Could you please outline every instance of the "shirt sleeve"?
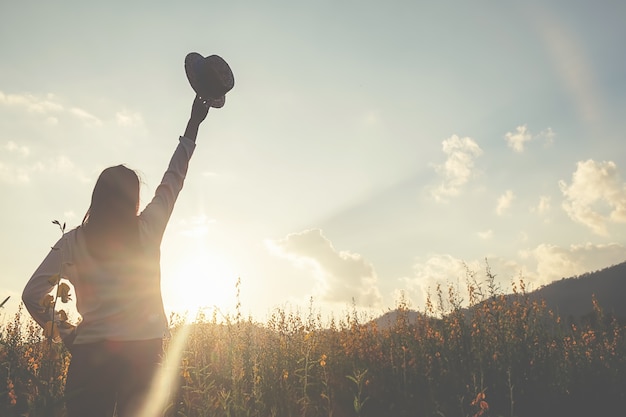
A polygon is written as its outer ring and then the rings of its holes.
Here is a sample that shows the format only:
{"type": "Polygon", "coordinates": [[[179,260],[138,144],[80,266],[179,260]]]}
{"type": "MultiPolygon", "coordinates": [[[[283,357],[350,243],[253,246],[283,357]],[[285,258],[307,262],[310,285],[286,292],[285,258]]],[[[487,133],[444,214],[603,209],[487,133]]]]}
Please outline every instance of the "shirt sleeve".
{"type": "Polygon", "coordinates": [[[175,150],[168,167],[158,187],[152,200],[145,208],[139,217],[141,234],[144,242],[151,242],[159,246],[179,193],[183,186],[185,177],[187,173],[189,161],[195,148],[195,142],[188,138],[184,137],[180,137],[178,146],[175,150]]]}
{"type": "MultiPolygon", "coordinates": [[[[41,304],[41,300],[55,288],[50,279],[55,275],[59,274],[61,276],[65,275],[63,270],[65,257],[64,250],[67,250],[65,239],[69,236],[66,234],[54,246],[34,273],[24,288],[22,295],[22,300],[26,308],[35,321],[42,327],[53,318],[51,309],[45,309],[41,304]]],[[[67,335],[68,330],[61,328],[60,332],[62,339],[67,335]]]]}

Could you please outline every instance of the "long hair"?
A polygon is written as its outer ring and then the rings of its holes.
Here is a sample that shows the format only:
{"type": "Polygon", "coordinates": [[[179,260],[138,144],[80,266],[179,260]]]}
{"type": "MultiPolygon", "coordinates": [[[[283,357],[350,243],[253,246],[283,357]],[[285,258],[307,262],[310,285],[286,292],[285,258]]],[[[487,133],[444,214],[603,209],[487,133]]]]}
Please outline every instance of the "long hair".
{"type": "Polygon", "coordinates": [[[93,257],[101,261],[125,260],[132,256],[139,247],[138,218],[140,183],[136,172],[122,165],[106,168],[100,175],[93,190],[90,206],[82,222],[84,228],[88,250],[93,257]]]}

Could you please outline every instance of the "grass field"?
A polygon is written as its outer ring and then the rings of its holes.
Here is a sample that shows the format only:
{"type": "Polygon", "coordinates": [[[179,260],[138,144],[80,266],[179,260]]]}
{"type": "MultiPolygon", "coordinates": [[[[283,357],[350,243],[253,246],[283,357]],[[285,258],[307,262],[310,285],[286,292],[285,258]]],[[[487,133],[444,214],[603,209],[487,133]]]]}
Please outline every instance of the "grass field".
{"type": "MultiPolygon", "coordinates": [[[[461,307],[459,294],[452,288],[437,288],[416,320],[409,320],[409,308],[403,300],[398,300],[396,321],[392,326],[378,327],[376,322],[354,310],[338,318],[323,320],[312,305],[308,312],[292,312],[278,308],[264,324],[241,316],[239,310],[219,321],[215,317],[198,316],[191,325],[172,317],[173,336],[184,334],[183,342],[176,356],[169,351],[168,365],[174,376],[174,388],[166,398],[165,416],[334,416],[622,416],[626,407],[626,341],[624,324],[605,314],[596,302],[593,313],[575,323],[566,322],[547,309],[544,303],[529,300],[522,280],[512,286],[512,296],[506,297],[493,289],[488,272],[485,283],[468,282],[470,313],[461,307]]],[[[62,396],[70,355],[61,343],[50,343],[22,310],[0,328],[0,416],[64,416],[62,396]]]]}

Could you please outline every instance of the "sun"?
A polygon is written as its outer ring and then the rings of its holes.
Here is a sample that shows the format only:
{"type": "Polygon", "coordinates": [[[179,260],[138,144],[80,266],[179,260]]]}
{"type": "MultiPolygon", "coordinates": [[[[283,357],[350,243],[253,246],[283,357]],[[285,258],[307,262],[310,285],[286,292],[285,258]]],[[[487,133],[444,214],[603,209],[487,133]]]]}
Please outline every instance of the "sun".
{"type": "Polygon", "coordinates": [[[203,312],[211,317],[214,311],[218,313],[218,320],[229,314],[233,316],[236,303],[236,290],[237,276],[225,257],[215,252],[196,250],[186,254],[163,266],[162,288],[164,305],[167,312],[187,316],[187,320],[193,320],[199,312],[203,312]]]}

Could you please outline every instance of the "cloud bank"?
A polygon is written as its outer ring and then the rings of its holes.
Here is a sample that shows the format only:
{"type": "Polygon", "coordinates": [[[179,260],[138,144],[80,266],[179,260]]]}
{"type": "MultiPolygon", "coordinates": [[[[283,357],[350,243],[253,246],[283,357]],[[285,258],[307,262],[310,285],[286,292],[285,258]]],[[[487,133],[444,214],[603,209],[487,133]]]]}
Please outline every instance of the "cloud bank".
{"type": "Polygon", "coordinates": [[[317,280],[316,292],[323,302],[348,303],[353,300],[357,306],[371,307],[380,307],[382,299],[378,287],[377,276],[372,264],[365,260],[361,255],[345,251],[339,251],[334,248],[330,240],[324,236],[321,230],[313,229],[291,234],[282,239],[265,242],[275,255],[288,259],[297,266],[312,269],[317,280]]]}
{"type": "Polygon", "coordinates": [[[602,244],[577,244],[564,247],[544,243],[529,249],[521,250],[515,259],[507,259],[500,257],[490,257],[486,259],[461,259],[449,254],[431,254],[425,259],[418,259],[413,266],[413,275],[399,279],[407,290],[406,294],[412,305],[423,306],[428,296],[436,304],[436,290],[438,285],[442,288],[444,300],[447,296],[447,290],[451,287],[459,294],[464,306],[468,305],[469,295],[466,284],[474,278],[485,289],[486,265],[495,277],[494,282],[502,293],[511,293],[511,283],[524,279],[527,291],[535,290],[558,279],[574,277],[626,261],[626,247],[618,243],[602,244]]]}

